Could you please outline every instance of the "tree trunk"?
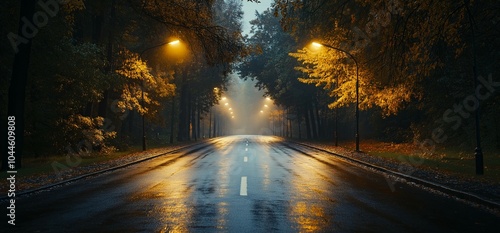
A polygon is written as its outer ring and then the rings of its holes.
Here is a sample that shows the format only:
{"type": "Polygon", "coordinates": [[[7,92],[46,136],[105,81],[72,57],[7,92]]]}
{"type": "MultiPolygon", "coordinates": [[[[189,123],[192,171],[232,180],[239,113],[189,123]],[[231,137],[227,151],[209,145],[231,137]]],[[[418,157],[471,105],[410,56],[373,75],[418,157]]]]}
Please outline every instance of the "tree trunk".
{"type": "MultiPolygon", "coordinates": [[[[194,99],[193,102],[191,105],[191,126],[192,124],[191,130],[192,134],[192,138],[196,141],[198,140],[198,136],[197,131],[198,133],[197,127],[198,129],[198,123],[200,123],[196,121],[196,113],[197,109],[196,106],[196,102],[194,99]]],[[[191,99],[193,99],[192,96],[191,99]]]]}
{"type": "Polygon", "coordinates": [[[93,109],[93,104],[92,102],[88,102],[83,113],[84,116],[88,116],[92,117],[93,109]]]}
{"type": "Polygon", "coordinates": [[[288,128],[289,128],[288,132],[289,132],[288,134],[289,138],[293,138],[293,123],[291,119],[287,119],[288,128]]]}
{"type": "Polygon", "coordinates": [[[200,117],[200,111],[198,111],[198,122],[202,123],[197,125],[200,127],[201,127],[201,131],[197,131],[200,133],[200,137],[198,137],[204,139],[206,138],[205,133],[206,132],[205,129],[205,123],[204,119],[203,122],[200,117]]]}
{"type": "Polygon", "coordinates": [[[282,111],[281,121],[282,131],[281,129],[282,133],[282,137],[286,137],[286,125],[285,110],[282,111]]]}
{"type": "Polygon", "coordinates": [[[170,143],[173,144],[174,140],[174,132],[175,114],[175,96],[172,97],[171,110],[170,127],[170,143]]]}
{"type": "Polygon", "coordinates": [[[209,117],[209,123],[208,134],[208,138],[212,138],[212,111],[210,108],[209,117]]]}
{"type": "Polygon", "coordinates": [[[313,108],[311,107],[312,108],[308,108],[308,113],[310,116],[310,120],[312,132],[312,137],[313,139],[317,139],[317,132],[315,116],[313,108]]]}
{"type": "Polygon", "coordinates": [[[301,124],[301,120],[298,114],[297,116],[298,132],[298,139],[302,139],[301,124]]]}
{"type": "Polygon", "coordinates": [[[103,94],[103,98],[98,104],[98,116],[105,118],[107,117],[107,109],[109,96],[109,92],[107,89],[103,94]]]}
{"type": "Polygon", "coordinates": [[[128,127],[128,131],[129,135],[133,135],[134,121],[135,112],[134,111],[130,111],[130,113],[128,119],[127,118],[129,129],[128,127]]]}
{"type": "Polygon", "coordinates": [[[214,112],[213,125],[213,132],[212,136],[215,137],[217,137],[217,129],[216,131],[217,127],[217,118],[215,113],[214,112]]]}
{"type": "MultiPolygon", "coordinates": [[[[115,0],[111,0],[110,21],[110,25],[106,51],[107,49],[107,56],[108,66],[106,69],[106,74],[111,75],[113,72],[113,65],[114,61],[113,56],[114,31],[116,17],[115,8],[115,0]]],[[[107,115],[108,100],[109,98],[110,90],[105,90],[103,94],[103,99],[99,102],[98,111],[98,115],[105,118],[107,115]]],[[[101,29],[102,25],[98,22],[97,25],[98,25],[95,29],[96,31],[98,30],[99,32],[95,32],[100,34],[101,29]]]]}
{"type": "MultiPolygon", "coordinates": [[[[22,164],[21,161],[23,153],[25,121],[24,117],[25,111],[25,94],[28,76],[32,39],[30,39],[36,35],[36,32],[31,32],[32,35],[25,35],[23,28],[27,27],[22,19],[25,18],[31,20],[35,12],[35,1],[27,0],[21,0],[18,30],[18,36],[23,37],[26,43],[20,42],[17,46],[17,53],[15,54],[12,71],[12,75],[8,92],[8,108],[7,112],[9,118],[14,117],[14,123],[15,143],[13,158],[15,158],[15,167],[9,167],[12,170],[21,168],[22,164]]],[[[3,132],[4,152],[2,158],[2,170],[8,170],[9,153],[11,151],[8,147],[8,134],[3,132]]],[[[8,124],[12,121],[6,120],[9,122],[4,122],[3,128],[7,129],[8,124]]]]}
{"type": "Polygon", "coordinates": [[[309,107],[307,106],[306,105],[304,113],[305,119],[306,131],[306,135],[307,139],[311,139],[311,125],[309,115],[309,107]]]}
{"type": "Polygon", "coordinates": [[[194,128],[193,117],[192,108],[193,110],[192,104],[191,91],[188,90],[187,103],[188,103],[187,110],[187,119],[186,129],[185,127],[187,139],[189,141],[191,140],[192,132],[193,132],[192,129],[194,128]]]}
{"type": "Polygon", "coordinates": [[[315,132],[314,139],[316,139],[320,138],[320,123],[318,107],[317,108],[317,103],[314,103],[313,106],[312,110],[311,108],[311,113],[313,117],[314,126],[315,132]]]}
{"type": "Polygon", "coordinates": [[[197,121],[196,126],[197,126],[196,130],[197,138],[202,138],[201,131],[201,113],[200,109],[198,105],[198,100],[197,102],[197,106],[196,104],[197,108],[196,107],[197,111],[197,116],[196,123],[197,121]]]}
{"type": "Polygon", "coordinates": [[[180,99],[179,110],[179,117],[178,121],[179,121],[178,127],[178,131],[177,140],[182,142],[182,141],[187,141],[186,128],[188,128],[188,119],[189,113],[188,115],[187,96],[187,88],[188,90],[187,84],[183,84],[181,87],[180,99]]]}

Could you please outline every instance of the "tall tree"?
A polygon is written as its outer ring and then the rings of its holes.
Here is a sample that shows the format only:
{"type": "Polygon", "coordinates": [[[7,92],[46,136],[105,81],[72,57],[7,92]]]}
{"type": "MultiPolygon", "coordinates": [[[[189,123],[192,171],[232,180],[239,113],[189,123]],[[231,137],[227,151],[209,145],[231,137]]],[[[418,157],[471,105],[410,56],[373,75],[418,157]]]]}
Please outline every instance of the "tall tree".
{"type": "MultiPolygon", "coordinates": [[[[9,149],[7,142],[7,133],[5,132],[2,137],[4,137],[4,152],[2,158],[2,170],[13,169],[14,167],[8,167],[8,159],[9,155],[15,158],[15,168],[20,168],[22,165],[21,161],[23,153],[25,120],[24,118],[25,106],[25,93],[28,76],[32,38],[36,35],[37,31],[33,23],[25,20],[28,19],[32,19],[35,12],[35,2],[27,0],[20,1],[20,10],[17,34],[9,34],[9,39],[13,48],[16,52],[14,59],[8,95],[8,117],[14,117],[15,125],[15,145],[11,145],[14,149],[9,149]]],[[[5,121],[4,126],[9,125],[5,121]]]]}
{"type": "MultiPolygon", "coordinates": [[[[498,1],[413,1],[387,0],[367,1],[363,0],[351,1],[325,1],[321,0],[299,1],[288,1],[276,0],[274,13],[283,15],[281,23],[292,35],[308,44],[314,40],[347,51],[357,59],[360,67],[360,79],[361,107],[365,109],[375,107],[385,116],[411,110],[423,111],[421,116],[433,123],[444,114],[441,108],[445,100],[448,106],[452,106],[458,101],[462,101],[470,92],[472,85],[473,48],[477,49],[475,58],[483,61],[478,63],[482,71],[476,75],[485,75],[496,72],[493,63],[498,63],[498,56],[492,50],[498,43],[498,16],[495,12],[498,8],[498,1]],[[471,17],[468,17],[467,8],[471,9],[471,17]],[[439,83],[447,83],[444,87],[439,83]],[[488,38],[482,42],[476,42],[488,38]]],[[[354,64],[344,53],[324,48],[321,52],[307,46],[292,55],[304,63],[299,69],[306,75],[301,81],[326,89],[332,96],[338,97],[331,100],[330,108],[354,102],[353,95],[355,86],[352,82],[354,64]]],[[[422,125],[430,125],[426,123],[414,122],[415,135],[421,135],[422,125]]],[[[483,104],[489,104],[494,98],[490,98],[483,104]]]]}

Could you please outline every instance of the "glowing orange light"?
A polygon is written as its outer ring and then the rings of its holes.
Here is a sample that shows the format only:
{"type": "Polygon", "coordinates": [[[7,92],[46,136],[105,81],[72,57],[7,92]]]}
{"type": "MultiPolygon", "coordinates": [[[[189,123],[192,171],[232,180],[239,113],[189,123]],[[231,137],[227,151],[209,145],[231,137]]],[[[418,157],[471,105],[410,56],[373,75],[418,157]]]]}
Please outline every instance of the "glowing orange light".
{"type": "Polygon", "coordinates": [[[168,43],[170,45],[175,45],[180,43],[180,41],[179,40],[175,40],[168,43]]]}
{"type": "Polygon", "coordinates": [[[317,48],[324,46],[320,43],[314,42],[312,42],[312,45],[315,47],[319,47],[317,48]]]}
{"type": "Polygon", "coordinates": [[[178,39],[174,39],[169,41],[171,42],[167,42],[167,46],[165,46],[165,52],[167,56],[167,60],[169,60],[169,62],[179,63],[183,63],[189,56],[189,51],[187,47],[183,42],[178,39]]]}

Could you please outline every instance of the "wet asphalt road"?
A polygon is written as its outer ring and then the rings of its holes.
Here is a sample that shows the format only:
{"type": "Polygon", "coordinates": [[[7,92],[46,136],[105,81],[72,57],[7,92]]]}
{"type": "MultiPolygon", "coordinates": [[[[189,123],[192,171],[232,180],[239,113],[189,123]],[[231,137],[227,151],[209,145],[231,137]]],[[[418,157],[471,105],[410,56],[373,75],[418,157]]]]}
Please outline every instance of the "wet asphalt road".
{"type": "MultiPolygon", "coordinates": [[[[164,156],[138,164],[18,199],[16,207],[16,228],[3,228],[15,232],[499,232],[500,217],[482,209],[402,183],[397,183],[393,192],[383,175],[353,165],[330,156],[302,148],[307,154],[298,152],[281,143],[277,138],[261,136],[233,136],[219,139],[213,144],[200,148],[190,154],[185,151],[164,156]]],[[[2,209],[6,210],[6,203],[1,203],[2,209]]]]}

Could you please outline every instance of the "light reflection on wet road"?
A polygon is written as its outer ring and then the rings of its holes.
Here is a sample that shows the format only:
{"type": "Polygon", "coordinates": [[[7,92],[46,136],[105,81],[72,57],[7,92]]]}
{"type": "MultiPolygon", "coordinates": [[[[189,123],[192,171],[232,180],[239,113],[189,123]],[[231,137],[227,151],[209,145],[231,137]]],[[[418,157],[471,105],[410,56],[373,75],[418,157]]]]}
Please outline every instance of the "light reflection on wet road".
{"type": "Polygon", "coordinates": [[[278,232],[473,232],[496,232],[499,228],[499,217],[482,210],[445,197],[433,194],[405,184],[396,184],[396,191],[392,192],[384,176],[360,168],[327,155],[312,151],[302,154],[283,145],[277,138],[261,136],[233,136],[217,140],[215,144],[203,147],[192,153],[181,152],[164,156],[109,173],[76,182],[49,191],[18,199],[17,212],[18,216],[17,225],[18,232],[278,232]],[[247,177],[246,197],[241,195],[242,177],[247,177]]]}

